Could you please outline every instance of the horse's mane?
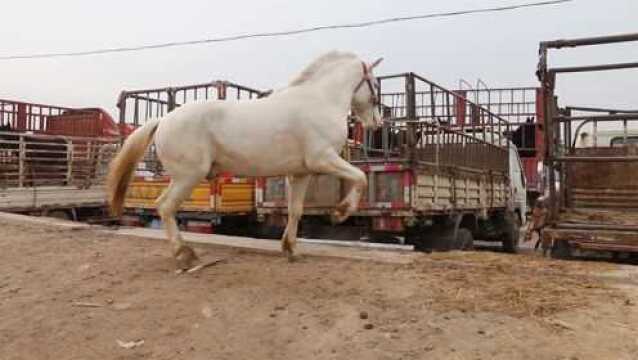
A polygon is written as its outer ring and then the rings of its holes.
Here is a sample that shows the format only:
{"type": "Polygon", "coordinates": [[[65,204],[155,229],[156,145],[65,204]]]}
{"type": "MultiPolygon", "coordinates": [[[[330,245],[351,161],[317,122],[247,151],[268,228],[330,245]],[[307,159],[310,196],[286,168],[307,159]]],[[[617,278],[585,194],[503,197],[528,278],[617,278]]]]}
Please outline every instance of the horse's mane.
{"type": "Polygon", "coordinates": [[[334,63],[341,60],[346,59],[356,58],[355,53],[336,51],[331,51],[327,53],[320,56],[312,62],[303,70],[295,77],[292,80],[289,84],[289,86],[295,86],[300,85],[306,83],[315,77],[316,74],[327,65],[334,63]]]}

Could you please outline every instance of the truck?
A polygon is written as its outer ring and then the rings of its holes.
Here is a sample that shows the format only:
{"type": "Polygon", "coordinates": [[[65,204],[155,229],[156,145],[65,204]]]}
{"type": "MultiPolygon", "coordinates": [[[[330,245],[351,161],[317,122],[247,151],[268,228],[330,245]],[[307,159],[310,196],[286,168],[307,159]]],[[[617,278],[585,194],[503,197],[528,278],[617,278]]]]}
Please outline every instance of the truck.
{"type": "MultiPolygon", "coordinates": [[[[610,36],[549,41],[540,42],[540,58],[537,74],[545,92],[545,127],[548,197],[547,201],[548,215],[547,224],[542,233],[543,248],[556,258],[566,258],[588,254],[637,257],[638,251],[638,178],[638,149],[636,145],[638,112],[634,109],[602,108],[598,106],[560,106],[556,92],[559,75],[610,71],[624,69],[625,71],[638,68],[638,62],[561,67],[550,67],[548,63],[549,52],[557,49],[605,45],[638,41],[638,34],[622,34],[610,36]]],[[[598,91],[605,90],[601,84],[605,77],[597,75],[598,91]]]]}
{"type": "MultiPolygon", "coordinates": [[[[464,97],[412,72],[379,77],[380,100],[384,121],[384,127],[375,132],[352,131],[353,136],[344,150],[343,157],[367,173],[368,185],[357,210],[346,223],[333,227],[330,222],[330,214],[343,194],[344,186],[337,178],[320,174],[315,175],[306,195],[304,213],[300,228],[303,236],[314,238],[320,237],[379,240],[391,237],[425,251],[472,248],[475,239],[501,242],[504,251],[514,252],[518,250],[519,228],[525,221],[525,181],[517,149],[507,137],[513,127],[507,121],[464,97]],[[466,114],[472,112],[468,123],[466,114]]],[[[287,185],[282,176],[256,179],[256,199],[257,219],[268,232],[274,233],[285,225],[287,185]]]]}
{"type": "Polygon", "coordinates": [[[105,112],[99,109],[80,109],[10,100],[0,100],[0,211],[37,215],[43,215],[74,220],[92,220],[104,218],[105,198],[104,177],[108,163],[117,150],[120,130],[105,112]],[[75,126],[76,119],[86,126],[75,126]],[[92,131],[86,131],[88,124],[92,131]]]}
{"type": "MultiPolygon", "coordinates": [[[[203,233],[221,233],[237,235],[252,235],[251,229],[254,224],[254,196],[255,188],[253,178],[238,176],[231,174],[220,174],[216,178],[203,181],[193,190],[190,196],[181,206],[177,214],[178,223],[185,230],[203,233]]],[[[187,102],[207,100],[240,100],[251,99],[263,96],[264,92],[228,81],[216,80],[211,82],[181,86],[122,91],[117,102],[119,110],[120,127],[130,126],[136,128],[149,119],[162,116],[187,102]]],[[[144,158],[139,164],[124,203],[125,211],[120,223],[125,225],[157,227],[161,224],[156,210],[155,201],[168,185],[170,180],[164,172],[155,152],[154,145],[151,145],[144,158]]]]}

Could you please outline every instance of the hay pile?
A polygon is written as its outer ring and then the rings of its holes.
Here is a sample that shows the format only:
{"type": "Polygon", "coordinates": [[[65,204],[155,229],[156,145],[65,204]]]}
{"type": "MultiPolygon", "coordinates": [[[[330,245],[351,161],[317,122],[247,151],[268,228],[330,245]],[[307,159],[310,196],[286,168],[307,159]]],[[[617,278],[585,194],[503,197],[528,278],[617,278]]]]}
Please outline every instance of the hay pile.
{"type": "Polygon", "coordinates": [[[567,310],[584,307],[596,300],[625,302],[625,298],[618,290],[607,287],[597,274],[614,269],[613,265],[602,263],[555,261],[535,256],[520,255],[516,256],[483,252],[453,252],[434,254],[415,265],[421,274],[421,279],[431,290],[431,297],[426,300],[432,308],[442,311],[457,310],[463,312],[494,312],[503,313],[516,317],[546,317],[567,310]]]}

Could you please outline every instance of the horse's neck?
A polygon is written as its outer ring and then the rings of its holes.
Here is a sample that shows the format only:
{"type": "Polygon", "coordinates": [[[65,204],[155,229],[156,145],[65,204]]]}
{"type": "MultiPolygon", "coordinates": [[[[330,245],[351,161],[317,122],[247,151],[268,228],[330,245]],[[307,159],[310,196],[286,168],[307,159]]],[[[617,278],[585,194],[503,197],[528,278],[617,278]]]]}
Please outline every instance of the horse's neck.
{"type": "Polygon", "coordinates": [[[355,87],[361,79],[361,74],[359,73],[358,62],[349,61],[343,64],[316,81],[313,85],[318,88],[316,89],[326,96],[324,97],[347,113],[350,109],[355,87]]]}

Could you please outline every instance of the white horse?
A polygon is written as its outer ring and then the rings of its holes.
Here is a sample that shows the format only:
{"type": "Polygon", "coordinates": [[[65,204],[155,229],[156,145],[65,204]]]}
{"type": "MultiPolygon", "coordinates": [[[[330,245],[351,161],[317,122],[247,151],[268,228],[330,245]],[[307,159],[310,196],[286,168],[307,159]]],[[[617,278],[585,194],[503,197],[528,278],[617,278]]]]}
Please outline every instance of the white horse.
{"type": "Polygon", "coordinates": [[[171,178],[170,184],[157,200],[158,211],[164,223],[178,267],[188,268],[197,257],[192,249],[183,242],[174,216],[182,201],[189,197],[194,186],[204,179],[223,171],[246,176],[286,176],[289,184],[288,222],[282,238],[282,250],[292,261],[296,243],[298,223],[302,215],[305,195],[312,174],[332,174],[344,180],[347,186],[347,194],[337,206],[333,214],[338,223],[346,220],[357,208],[362,190],[366,185],[366,176],[362,171],[341,158],[339,154],[347,141],[347,119],[350,111],[367,128],[377,128],[382,121],[378,109],[379,96],[372,70],[382,59],[368,65],[352,53],[332,51],[316,59],[285,87],[264,98],[245,101],[208,101],[183,105],[163,118],[149,121],[130,135],[111,164],[107,180],[108,200],[115,215],[121,214],[127,187],[134,173],[135,167],[152,141],[155,142],[158,157],[171,178]]]}

